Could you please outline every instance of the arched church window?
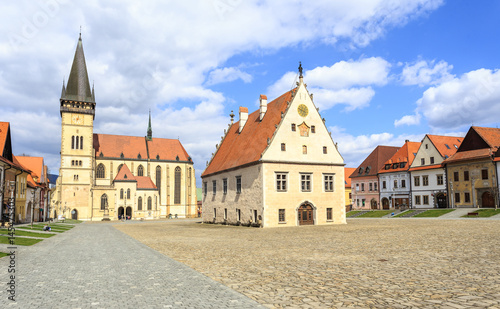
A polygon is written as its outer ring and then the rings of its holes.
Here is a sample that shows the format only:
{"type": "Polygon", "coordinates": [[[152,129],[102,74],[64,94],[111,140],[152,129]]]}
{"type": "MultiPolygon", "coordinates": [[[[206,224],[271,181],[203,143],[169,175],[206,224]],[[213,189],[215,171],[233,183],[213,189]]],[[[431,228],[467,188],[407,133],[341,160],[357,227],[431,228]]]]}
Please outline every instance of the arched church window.
{"type": "Polygon", "coordinates": [[[139,176],[143,176],[144,174],[144,170],[142,165],[139,165],[138,169],[137,170],[137,175],[139,176]]]}
{"type": "Polygon", "coordinates": [[[148,210],[152,210],[152,198],[150,197],[148,197],[148,201],[147,208],[148,210]]]}
{"type": "Polygon", "coordinates": [[[161,167],[158,165],[156,168],[156,186],[158,189],[160,193],[161,191],[161,167]]]}
{"type": "Polygon", "coordinates": [[[138,200],[138,210],[141,211],[142,211],[142,197],[139,197],[138,200]]]}
{"type": "Polygon", "coordinates": [[[80,149],[83,149],[83,136],[80,136],[80,149]]]}
{"type": "Polygon", "coordinates": [[[123,199],[124,197],[124,191],[122,188],[120,191],[120,199],[123,199]]]}
{"type": "Polygon", "coordinates": [[[105,178],[105,168],[104,164],[100,163],[97,167],[96,174],[96,178],[105,178]]]}
{"type": "Polygon", "coordinates": [[[79,149],[79,140],[80,140],[78,136],[76,136],[75,139],[76,140],[75,145],[76,143],[75,149],[79,149]]]}
{"type": "Polygon", "coordinates": [[[130,193],[131,193],[130,189],[127,189],[127,199],[130,199],[130,193]]]}
{"type": "Polygon", "coordinates": [[[174,204],[180,204],[181,200],[181,169],[179,166],[175,168],[174,187],[174,204]]]}
{"type": "Polygon", "coordinates": [[[76,148],[75,147],[75,136],[72,136],[71,150],[72,149],[76,148]]]}
{"type": "Polygon", "coordinates": [[[101,210],[105,210],[106,206],[108,202],[107,199],[107,195],[105,194],[104,193],[101,197],[101,210]]]}

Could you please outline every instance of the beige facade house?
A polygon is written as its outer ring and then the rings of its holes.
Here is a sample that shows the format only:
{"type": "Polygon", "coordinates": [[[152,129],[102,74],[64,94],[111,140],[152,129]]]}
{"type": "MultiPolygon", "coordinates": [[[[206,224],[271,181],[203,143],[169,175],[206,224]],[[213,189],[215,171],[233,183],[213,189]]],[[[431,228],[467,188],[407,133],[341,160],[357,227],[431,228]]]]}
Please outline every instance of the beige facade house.
{"type": "Polygon", "coordinates": [[[303,81],[302,68],[299,66],[300,76],[296,88],[284,94],[268,104],[266,96],[260,95],[260,109],[248,115],[248,108],[240,107],[238,122],[230,124],[215,152],[202,175],[203,187],[203,221],[207,222],[268,227],[329,224],[345,224],[345,202],[344,161],[330,135],[303,81]]]}
{"type": "Polygon", "coordinates": [[[87,73],[81,38],[80,36],[67,85],[63,85],[60,103],[60,111],[62,119],[61,150],[61,164],[56,192],[53,201],[58,214],[80,220],[115,220],[119,218],[136,219],[145,219],[164,218],[169,216],[188,217],[196,215],[196,196],[195,173],[191,158],[177,139],[153,138],[150,115],[147,136],[140,137],[103,134],[93,134],[96,103],[93,89],[91,90],[87,73]]]}

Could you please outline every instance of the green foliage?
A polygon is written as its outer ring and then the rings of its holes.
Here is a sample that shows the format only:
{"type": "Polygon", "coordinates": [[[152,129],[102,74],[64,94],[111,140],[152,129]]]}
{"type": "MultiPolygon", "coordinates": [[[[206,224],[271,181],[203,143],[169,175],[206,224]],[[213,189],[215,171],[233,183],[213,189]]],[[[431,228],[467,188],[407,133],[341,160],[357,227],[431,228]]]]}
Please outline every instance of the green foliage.
{"type": "Polygon", "coordinates": [[[409,211],[405,211],[398,214],[392,217],[395,217],[393,218],[400,217],[401,217],[408,214],[414,213],[417,210],[407,210],[409,211]]]}
{"type": "Polygon", "coordinates": [[[362,211],[354,210],[349,212],[347,214],[346,212],[346,217],[350,217],[362,211]]]}
{"type": "Polygon", "coordinates": [[[471,216],[467,215],[461,216],[467,218],[483,217],[489,217],[500,214],[500,209],[480,209],[473,211],[479,214],[476,216],[471,216]]]}
{"type": "Polygon", "coordinates": [[[8,253],[0,252],[0,258],[10,255],[8,253]]]}
{"type": "MultiPolygon", "coordinates": [[[[27,238],[15,238],[14,243],[15,245],[30,246],[39,242],[43,240],[39,239],[27,238]]],[[[9,238],[4,236],[0,236],[0,244],[10,244],[9,239],[9,238]]]]}
{"type": "MultiPolygon", "coordinates": [[[[25,230],[17,230],[16,228],[15,232],[15,236],[24,236],[33,237],[48,238],[54,236],[55,234],[42,233],[23,231],[25,230]]],[[[0,230],[0,235],[5,235],[9,233],[8,230],[0,230]]]]}
{"type": "Polygon", "coordinates": [[[451,212],[456,210],[454,209],[435,209],[431,210],[428,210],[422,213],[416,215],[413,217],[438,217],[451,212]]]}
{"type": "Polygon", "coordinates": [[[371,211],[357,217],[358,218],[380,218],[392,212],[392,210],[373,210],[375,211],[371,211]]]}

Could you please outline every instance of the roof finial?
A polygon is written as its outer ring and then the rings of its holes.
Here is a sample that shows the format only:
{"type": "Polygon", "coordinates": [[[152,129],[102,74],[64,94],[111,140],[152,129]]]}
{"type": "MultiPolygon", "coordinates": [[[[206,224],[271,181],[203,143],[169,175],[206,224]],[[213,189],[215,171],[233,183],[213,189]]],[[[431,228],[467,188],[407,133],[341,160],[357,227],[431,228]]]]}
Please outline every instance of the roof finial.
{"type": "Polygon", "coordinates": [[[229,116],[231,117],[231,126],[233,124],[234,120],[234,116],[235,116],[233,112],[233,110],[232,110],[229,116]]]}
{"type": "Polygon", "coordinates": [[[299,78],[303,78],[303,69],[300,61],[299,60],[299,65],[298,69],[300,74],[299,77],[299,78]]]}
{"type": "Polygon", "coordinates": [[[149,123],[147,133],[147,140],[151,141],[152,139],[152,135],[151,118],[151,111],[149,108],[149,123]]]}
{"type": "Polygon", "coordinates": [[[82,26],[80,25],[79,39],[80,41],[81,39],[81,34],[82,26]]]}

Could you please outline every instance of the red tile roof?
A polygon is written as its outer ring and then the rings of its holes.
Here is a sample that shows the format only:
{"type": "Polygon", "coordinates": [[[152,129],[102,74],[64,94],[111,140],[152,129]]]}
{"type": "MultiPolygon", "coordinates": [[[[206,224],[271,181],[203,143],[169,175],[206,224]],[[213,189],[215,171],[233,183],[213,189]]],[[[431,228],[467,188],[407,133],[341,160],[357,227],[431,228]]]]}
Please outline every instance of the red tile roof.
{"type": "Polygon", "coordinates": [[[9,122],[0,122],[0,156],[2,155],[5,145],[6,139],[7,141],[7,137],[9,126],[9,122]]]}
{"type": "Polygon", "coordinates": [[[150,178],[151,177],[143,176],[133,176],[130,170],[126,164],[123,164],[122,168],[120,170],[116,176],[114,180],[114,181],[125,182],[136,182],[137,189],[154,189],[156,190],[157,188],[153,182],[150,178]]]}
{"type": "Polygon", "coordinates": [[[282,95],[268,104],[266,113],[261,122],[259,116],[260,111],[257,110],[249,115],[246,123],[241,133],[239,133],[239,121],[232,125],[208,166],[202,174],[202,177],[233,168],[239,167],[260,160],[262,154],[267,146],[267,139],[272,137],[276,129],[276,125],[280,123],[282,118],[280,113],[285,112],[287,106],[287,102],[291,100],[293,90],[282,95]]]}
{"type": "Polygon", "coordinates": [[[422,166],[410,168],[409,171],[414,171],[425,170],[441,168],[442,167],[441,164],[436,164],[432,165],[422,166]]]}
{"type": "Polygon", "coordinates": [[[379,171],[379,173],[388,173],[402,171],[407,171],[410,167],[420,146],[421,142],[411,142],[407,141],[390,159],[385,162],[383,167],[379,171]],[[394,169],[392,167],[386,171],[385,166],[387,164],[403,163],[401,162],[407,162],[403,168],[398,165],[398,167],[394,169]]]}
{"type": "Polygon", "coordinates": [[[352,168],[344,167],[344,172],[345,184],[345,188],[351,188],[351,178],[349,178],[349,174],[350,176],[356,169],[357,168],[352,168]]]}
{"type": "Polygon", "coordinates": [[[27,172],[28,174],[32,172],[28,169],[19,164],[20,163],[13,162],[2,156],[0,156],[0,161],[1,161],[11,166],[12,166],[17,169],[20,170],[27,172]]]}
{"type": "Polygon", "coordinates": [[[443,165],[453,162],[468,160],[473,160],[491,158],[498,152],[500,147],[500,129],[496,128],[480,127],[472,126],[469,130],[461,146],[455,154],[443,162],[443,165]]]}
{"type": "Polygon", "coordinates": [[[490,147],[494,151],[496,151],[500,146],[500,129],[496,128],[480,127],[473,126],[470,128],[473,128],[484,140],[490,147]]]}
{"type": "Polygon", "coordinates": [[[136,176],[135,178],[137,181],[137,189],[157,189],[157,188],[153,182],[149,177],[145,176],[136,176]]]}
{"type": "Polygon", "coordinates": [[[43,159],[43,157],[39,157],[19,156],[14,156],[14,161],[16,161],[23,166],[31,171],[32,176],[38,178],[38,183],[42,183],[41,175],[43,174],[42,172],[44,168],[43,159]]]}
{"type": "MultiPolygon", "coordinates": [[[[377,146],[363,162],[356,168],[354,172],[350,174],[350,178],[370,176],[377,176],[378,171],[384,167],[384,163],[392,157],[399,149],[399,147],[387,146],[377,146]],[[366,173],[366,168],[370,167],[368,173],[366,173]],[[362,169],[362,173],[360,175],[359,171],[360,167],[362,169]]],[[[346,178],[348,177],[346,174],[346,178]]]]}
{"type": "Polygon", "coordinates": [[[168,160],[175,161],[178,157],[180,161],[189,161],[189,156],[181,144],[179,140],[175,139],[153,138],[152,141],[147,141],[145,137],[99,134],[94,134],[93,139],[93,145],[96,157],[99,157],[102,152],[103,157],[120,158],[123,153],[123,158],[132,159],[137,159],[139,155],[143,159],[156,159],[158,155],[160,160],[168,160]]]}
{"type": "Polygon", "coordinates": [[[130,170],[127,165],[128,164],[123,164],[116,176],[114,180],[115,181],[136,181],[135,177],[132,174],[130,170]]]}
{"type": "Polygon", "coordinates": [[[447,164],[453,162],[461,161],[466,160],[474,160],[478,159],[491,158],[491,150],[488,148],[485,148],[481,149],[471,150],[460,152],[458,152],[447,160],[443,161],[443,164],[447,164]]]}
{"type": "Polygon", "coordinates": [[[443,158],[451,157],[452,155],[456,153],[457,150],[464,138],[463,137],[445,136],[431,135],[427,134],[428,137],[433,144],[436,148],[443,158]]]}

